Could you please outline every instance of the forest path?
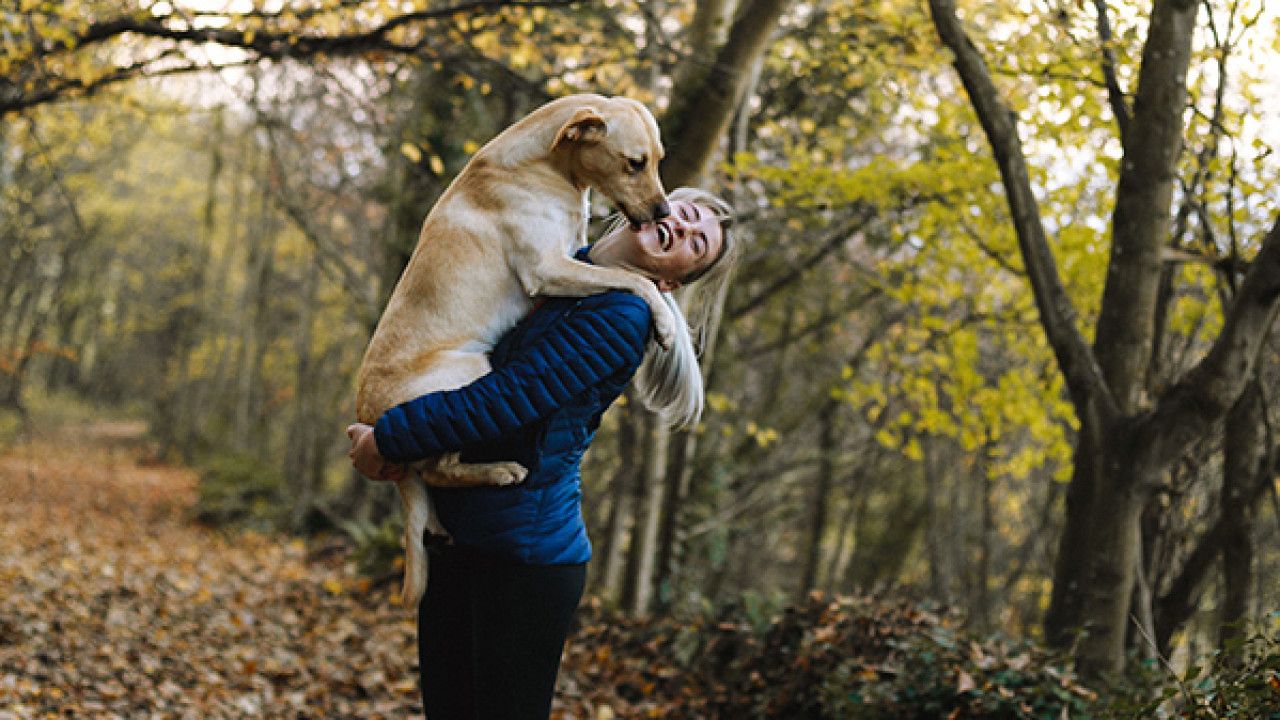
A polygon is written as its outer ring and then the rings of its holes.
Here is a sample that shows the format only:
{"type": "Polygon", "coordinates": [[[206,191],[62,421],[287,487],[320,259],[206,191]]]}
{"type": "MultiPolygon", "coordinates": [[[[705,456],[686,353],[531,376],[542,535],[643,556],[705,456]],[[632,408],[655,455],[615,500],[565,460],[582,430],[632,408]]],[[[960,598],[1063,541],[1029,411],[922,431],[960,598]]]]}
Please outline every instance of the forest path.
{"type": "Polygon", "coordinates": [[[301,541],[252,533],[227,534],[199,526],[191,520],[197,477],[190,469],[144,462],[142,423],[100,422],[70,426],[4,449],[0,463],[0,719],[48,717],[107,718],[420,718],[413,614],[389,602],[385,592],[369,592],[342,557],[310,549],[301,541]]]}

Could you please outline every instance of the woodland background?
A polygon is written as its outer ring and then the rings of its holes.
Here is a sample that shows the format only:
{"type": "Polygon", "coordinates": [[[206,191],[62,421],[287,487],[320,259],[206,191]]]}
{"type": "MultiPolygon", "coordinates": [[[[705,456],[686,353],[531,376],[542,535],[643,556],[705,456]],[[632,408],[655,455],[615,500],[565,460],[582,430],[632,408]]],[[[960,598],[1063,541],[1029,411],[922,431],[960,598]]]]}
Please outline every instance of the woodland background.
{"type": "MultiPolygon", "coordinates": [[[[200,480],[191,512],[200,523],[342,543],[371,592],[395,585],[398,522],[392,489],[354,477],[344,456],[354,370],[432,202],[480,144],[548,98],[579,91],[629,95],[650,104],[664,129],[666,185],[700,184],[732,200],[745,255],[704,353],[709,410],[692,432],[672,432],[632,401],[611,410],[584,465],[585,509],[596,547],[589,588],[599,611],[659,623],[732,616],[763,633],[832,594],[912,599],[939,610],[977,637],[1011,636],[1044,643],[1096,687],[1173,684],[1163,711],[1225,716],[1226,688],[1239,679],[1255,708],[1274,707],[1279,592],[1280,364],[1280,208],[1277,204],[1280,24],[1261,0],[922,3],[768,0],[449,2],[370,0],[123,2],[13,0],[0,12],[0,440],[9,448],[30,441],[43,408],[70,405],[147,420],[146,459],[197,468],[200,480]]],[[[818,610],[804,636],[839,657],[841,637],[818,610]]],[[[997,690],[951,669],[934,680],[958,697],[997,690]]],[[[814,700],[828,716],[760,709],[768,717],[853,716],[814,700]]]]}

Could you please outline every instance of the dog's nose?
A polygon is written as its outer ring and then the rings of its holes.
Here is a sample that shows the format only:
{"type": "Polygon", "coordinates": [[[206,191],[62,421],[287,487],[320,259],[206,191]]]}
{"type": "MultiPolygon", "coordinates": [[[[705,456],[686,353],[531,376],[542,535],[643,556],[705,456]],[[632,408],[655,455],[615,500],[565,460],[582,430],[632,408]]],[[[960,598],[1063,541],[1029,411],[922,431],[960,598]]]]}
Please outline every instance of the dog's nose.
{"type": "Polygon", "coordinates": [[[667,201],[663,200],[653,206],[653,215],[655,221],[670,216],[670,208],[667,201]]]}

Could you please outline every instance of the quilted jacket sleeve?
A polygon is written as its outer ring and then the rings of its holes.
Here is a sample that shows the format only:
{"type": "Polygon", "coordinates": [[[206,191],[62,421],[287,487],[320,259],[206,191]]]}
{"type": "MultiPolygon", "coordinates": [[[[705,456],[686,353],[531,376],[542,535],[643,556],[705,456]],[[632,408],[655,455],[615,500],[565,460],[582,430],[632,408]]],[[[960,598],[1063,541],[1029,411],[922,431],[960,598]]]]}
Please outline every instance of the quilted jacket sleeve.
{"type": "Polygon", "coordinates": [[[609,294],[609,301],[588,307],[581,306],[531,343],[522,353],[500,368],[459,389],[427,394],[387,410],[375,424],[375,438],[382,457],[393,462],[411,462],[458,450],[470,444],[496,441],[524,426],[540,420],[601,381],[619,373],[634,373],[641,362],[649,333],[650,311],[644,301],[633,295],[618,292],[609,294]]]}

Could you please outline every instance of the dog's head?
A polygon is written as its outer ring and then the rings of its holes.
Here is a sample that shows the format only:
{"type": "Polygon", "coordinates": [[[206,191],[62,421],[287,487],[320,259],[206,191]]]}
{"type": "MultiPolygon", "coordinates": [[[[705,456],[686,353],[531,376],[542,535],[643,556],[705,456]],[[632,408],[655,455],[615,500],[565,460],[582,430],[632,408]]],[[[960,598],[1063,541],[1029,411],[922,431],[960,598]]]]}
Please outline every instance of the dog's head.
{"type": "Polygon", "coordinates": [[[603,102],[579,108],[560,129],[554,141],[553,152],[564,153],[572,174],[579,183],[592,187],[610,199],[633,225],[655,221],[670,214],[657,166],[664,154],[656,120],[643,104],[626,98],[609,98],[603,102]]]}

